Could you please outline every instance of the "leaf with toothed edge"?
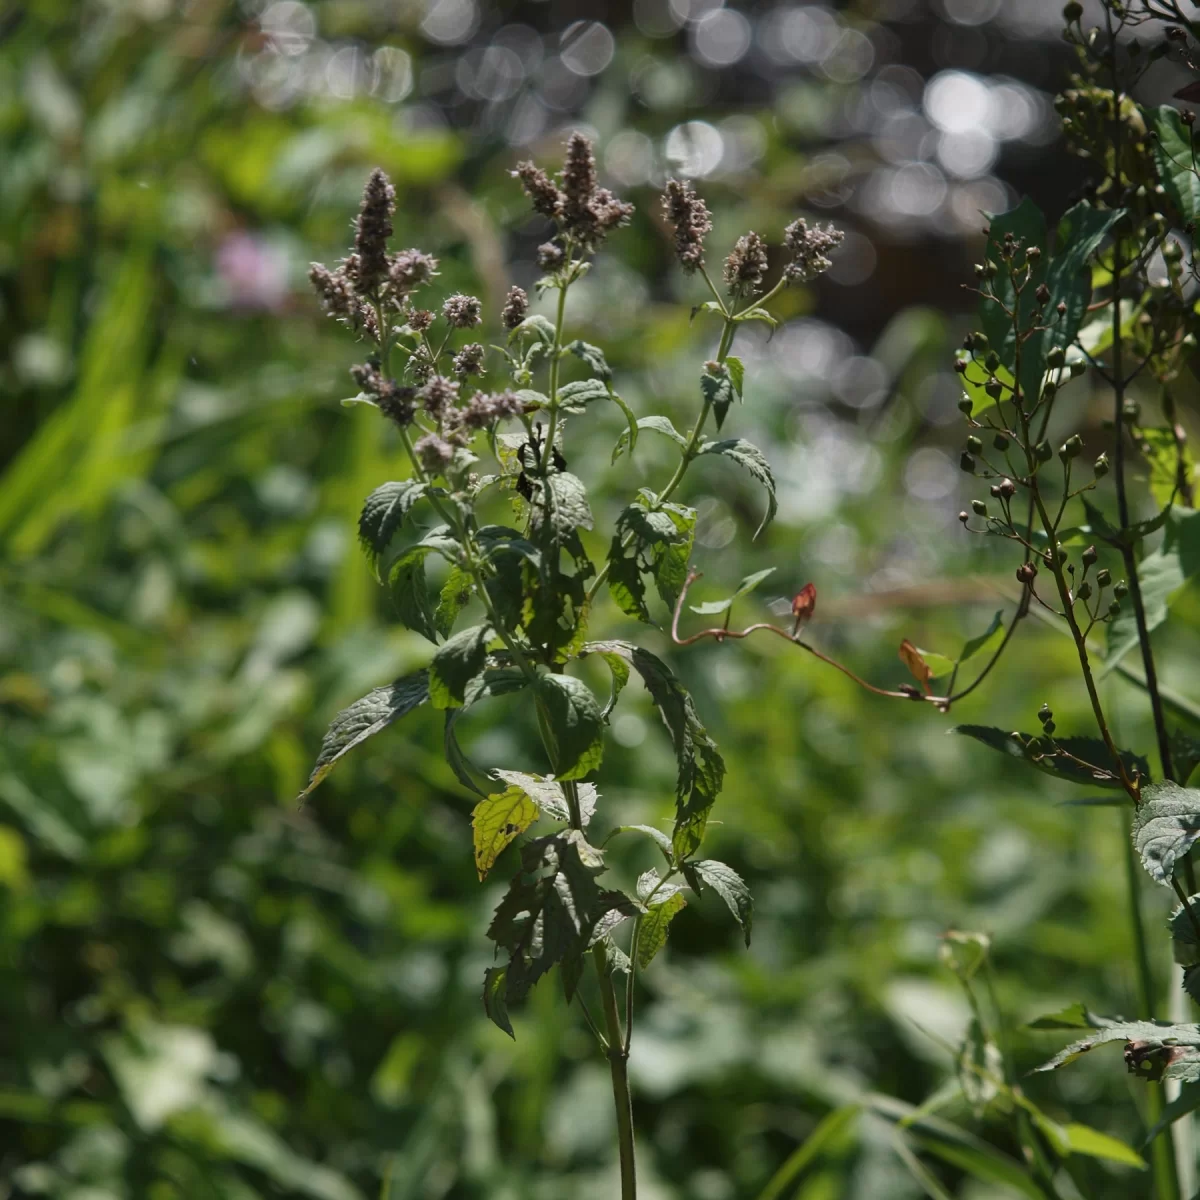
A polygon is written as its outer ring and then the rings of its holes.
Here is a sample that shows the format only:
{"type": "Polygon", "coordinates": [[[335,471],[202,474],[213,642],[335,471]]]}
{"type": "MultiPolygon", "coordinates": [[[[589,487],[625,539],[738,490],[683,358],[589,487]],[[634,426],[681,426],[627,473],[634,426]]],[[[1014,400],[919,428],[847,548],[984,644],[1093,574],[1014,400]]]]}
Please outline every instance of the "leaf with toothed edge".
{"type": "Polygon", "coordinates": [[[1142,787],[1142,802],[1135,813],[1132,829],[1133,842],[1146,871],[1155,881],[1170,886],[1176,864],[1188,854],[1200,835],[1200,790],[1181,787],[1170,780],[1142,787]]]}
{"type": "Polygon", "coordinates": [[[427,484],[411,479],[385,483],[371,493],[364,503],[358,525],[359,539],[376,580],[380,580],[379,563],[393,537],[402,526],[405,518],[415,504],[427,492],[427,484]]]}
{"type": "Polygon", "coordinates": [[[767,491],[767,511],[753,536],[756,540],[774,518],[777,511],[776,487],[774,477],[769,464],[760,450],[750,442],[740,438],[705,443],[700,450],[701,455],[713,454],[726,457],[746,469],[767,491]]]}
{"type": "Polygon", "coordinates": [[[297,799],[301,802],[317,787],[345,754],[398,719],[429,700],[429,686],[428,671],[423,670],[401,678],[390,685],[374,689],[338,714],[330,724],[308,783],[297,799]]]}

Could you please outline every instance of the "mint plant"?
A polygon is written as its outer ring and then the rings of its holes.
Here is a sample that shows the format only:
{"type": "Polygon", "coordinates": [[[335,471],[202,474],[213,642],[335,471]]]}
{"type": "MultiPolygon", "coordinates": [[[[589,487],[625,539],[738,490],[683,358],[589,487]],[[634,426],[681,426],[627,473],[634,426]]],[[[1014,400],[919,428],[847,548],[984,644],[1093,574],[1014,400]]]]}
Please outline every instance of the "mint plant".
{"type": "Polygon", "coordinates": [[[764,455],[745,439],[706,436],[721,430],[744,384],[744,363],[730,351],[745,322],[776,323],[766,306],[781,289],[824,272],[841,233],[797,220],[785,230],[783,271],[768,290],[768,246],[755,232],[741,236],[725,260],[720,289],[705,268],[709,209],[686,181],[668,181],[662,202],[683,271],[702,277],[712,297],[694,312],[717,319],[716,351],[699,372],[696,421],[683,433],[663,414],[634,415],[617,394],[603,349],[568,334],[564,319],[568,289],[584,276],[607,237],[631,219],[633,207],[599,185],[592,144],[576,132],[557,178],[528,161],[513,172],[552,234],[538,250],[539,293],[554,296],[553,318],[531,311],[525,291],[512,287],[499,318],[507,335],[503,346],[470,340],[484,321],[480,300],[460,293],[444,299],[439,314],[415,301],[437,276],[437,259],[418,249],[390,250],[395,194],[384,172],[375,170],[366,183],[352,252],[333,269],[314,263],[310,277],[327,311],[366,343],[369,357],[351,371],[360,391],[350,402],[372,405],[395,430],[410,470],[405,478],[382,483],[365,501],[357,532],[371,567],[389,590],[401,621],[435,645],[428,667],[370,692],[334,717],[302,800],[348,752],[422,704],[445,710],[445,757],[460,782],[479,797],[472,819],[475,864],[483,880],[512,843],[543,822],[519,848],[519,865],[487,931],[498,957],[483,979],[483,1004],[490,1019],[512,1036],[509,1012],[554,968],[610,1065],[617,1121],[622,1198],[636,1194],[633,1123],[627,1068],[633,1034],[637,976],[659,953],[688,894],[710,889],[725,901],[750,943],[753,908],[747,885],[729,865],[699,856],[726,767],[691,698],[667,663],[633,640],[588,641],[589,614],[605,588],[624,614],[650,624],[654,594],[672,612],[686,591],[696,512],[675,497],[695,461],[723,456],[749,472],[767,491],[765,526],[776,512],[774,479],[764,455]],[[678,764],[675,820],[670,833],[648,824],[610,829],[600,842],[604,806],[592,777],[602,761],[608,721],[633,673],[639,676],[665,724],[678,764]],[[635,453],[639,435],[648,431],[678,444],[678,465],[659,491],[638,489],[607,532],[596,529],[585,480],[567,468],[582,450],[588,412],[608,402],[621,408],[627,423],[612,460],[635,453]],[[455,727],[465,710],[491,696],[533,707],[547,759],[543,775],[471,763],[459,744],[455,727]],[[624,833],[649,839],[663,863],[624,888],[607,885],[604,846],[624,833]],[[603,660],[611,675],[611,694],[603,703],[572,668],[588,656],[603,660]],[[427,576],[427,563],[441,559],[447,571],[436,597],[427,576]]]}

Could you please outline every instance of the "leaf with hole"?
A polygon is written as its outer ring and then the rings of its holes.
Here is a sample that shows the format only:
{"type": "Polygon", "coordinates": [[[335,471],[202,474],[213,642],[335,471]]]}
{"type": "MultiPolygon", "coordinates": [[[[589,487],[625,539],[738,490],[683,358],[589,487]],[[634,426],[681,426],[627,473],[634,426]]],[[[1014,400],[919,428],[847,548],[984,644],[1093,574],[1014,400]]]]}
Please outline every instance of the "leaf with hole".
{"type": "Polygon", "coordinates": [[[513,784],[503,792],[491,795],[480,801],[473,810],[472,823],[475,864],[481,881],[485,878],[501,852],[538,818],[538,808],[524,787],[513,784]]]}

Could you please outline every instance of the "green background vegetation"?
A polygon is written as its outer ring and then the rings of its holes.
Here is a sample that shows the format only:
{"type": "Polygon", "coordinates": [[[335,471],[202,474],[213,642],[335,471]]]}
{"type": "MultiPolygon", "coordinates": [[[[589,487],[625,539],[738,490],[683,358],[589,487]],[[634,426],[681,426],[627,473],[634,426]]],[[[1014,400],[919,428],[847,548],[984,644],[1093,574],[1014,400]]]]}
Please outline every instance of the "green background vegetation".
{"type": "MultiPolygon", "coordinates": [[[[546,6],[295,4],[272,40],[252,20],[263,4],[40,2],[0,10],[0,1195],[72,1198],[421,1198],[611,1197],[615,1172],[608,1076],[553,980],[537,988],[510,1041],[483,1017],[484,928],[502,885],[475,878],[466,795],[442,760],[439,716],[424,709],[344,763],[300,812],[294,804],[330,715],[361,693],[425,662],[429,645],[396,625],[352,538],[362,497],[403,467],[373,411],[341,407],[355,348],[305,290],[306,263],[341,255],[366,169],[382,164],[398,185],[397,241],[439,254],[442,289],[478,292],[493,323],[507,282],[529,283],[539,231],[507,171],[523,155],[556,158],[563,131],[579,120],[624,153],[605,161],[640,212],[572,297],[571,330],[604,346],[634,411],[666,408],[686,427],[713,331],[687,312],[701,298],[674,269],[650,178],[717,132],[725,161],[698,181],[716,214],[715,248],[751,227],[775,239],[798,210],[834,219],[855,233],[843,278],[789,293],[791,324],[735,347],[747,361],[747,398],[726,426],[763,446],[781,483],[781,519],[755,544],[761,494],[720,462],[691,472],[685,498],[700,509],[700,600],[769,565],[777,572],[744,606],[749,619],[812,579],[820,592],[812,638],[882,685],[904,681],[899,639],[950,654],[1016,597],[1011,565],[962,535],[951,351],[969,325],[970,298],[956,291],[980,245],[975,209],[1030,187],[1053,213],[1077,179],[1041,123],[971,177],[886,122],[890,104],[930,113],[922,80],[941,70],[999,88],[1020,64],[1033,89],[1053,90],[1066,59],[1023,6],[885,4],[808,12],[826,47],[781,65],[762,49],[773,10],[740,7],[755,47],[731,64],[723,41],[649,3],[605,13],[607,43],[551,53],[574,15],[546,6]],[[478,57],[499,25],[539,31],[548,50],[516,91],[490,81],[478,57]]],[[[957,737],[926,707],[877,700],[777,640],[675,650],[658,638],[724,752],[730,770],[707,851],[739,869],[758,899],[751,950],[714,896],[689,905],[645,981],[632,1068],[645,1197],[751,1198],[830,1110],[876,1092],[918,1104],[954,1074],[949,1052],[969,1014],[937,951],[946,928],[992,934],[1000,1001],[1013,1026],[1076,999],[1101,1012],[1133,1011],[1131,944],[1123,903],[1127,840],[1112,809],[1061,806],[1078,792],[957,737]]],[[[1046,699],[1062,732],[1092,732],[1068,639],[1030,619],[991,683],[955,709],[954,720],[1028,729],[1046,699]]],[[[884,1117],[867,1114],[829,1141],[784,1194],[807,1200],[917,1196],[884,1117]]],[[[606,820],[654,822],[671,812],[674,763],[649,704],[630,700],[598,777],[606,820]]],[[[1040,1105],[1137,1143],[1139,1097],[1113,1052],[1027,1084],[1040,1105]]],[[[668,448],[644,437],[631,467],[607,463],[622,420],[614,408],[573,465],[610,519],[634,483],[662,478],[668,448]]],[[[538,768],[536,733],[494,704],[463,723],[476,762],[538,768]]],[[[1200,608],[1185,594],[1161,643],[1166,683],[1187,690],[1200,608]]],[[[1139,695],[1113,675],[1105,684],[1123,745],[1151,749],[1139,695]]],[[[1089,1159],[1090,1197],[1137,1195],[1145,1177],[1089,1159]]],[[[1017,1192],[930,1160],[948,1192],[975,1200],[1017,1192]]],[[[1033,1067],[1064,1039],[1022,1033],[1013,1043],[1019,1068],[1033,1067]]],[[[1090,448],[1104,437],[1084,395],[1074,400],[1090,448]]],[[[604,604],[591,635],[617,636],[626,619],[604,604]]],[[[1166,918],[1170,894],[1145,883],[1148,919],[1166,918]]],[[[620,871],[652,866],[649,848],[616,851],[620,871]]],[[[979,1129],[1012,1153],[1003,1121],[979,1129]]],[[[1153,939],[1166,992],[1167,941],[1153,939]]]]}

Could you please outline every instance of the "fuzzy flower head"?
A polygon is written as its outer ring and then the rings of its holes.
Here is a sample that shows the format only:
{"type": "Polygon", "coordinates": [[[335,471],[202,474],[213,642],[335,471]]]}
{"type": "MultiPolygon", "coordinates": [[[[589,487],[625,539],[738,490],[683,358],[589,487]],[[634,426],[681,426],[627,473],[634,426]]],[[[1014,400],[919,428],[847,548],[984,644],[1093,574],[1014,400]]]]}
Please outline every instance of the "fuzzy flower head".
{"type": "Polygon", "coordinates": [[[787,283],[806,282],[826,271],[833,265],[828,254],[843,242],[844,233],[830,224],[823,227],[815,225],[810,229],[802,217],[786,227],[784,237],[784,245],[790,260],[783,270],[787,283]]]}
{"type": "Polygon", "coordinates": [[[393,233],[392,218],[395,211],[395,191],[387,176],[380,168],[375,168],[368,177],[355,227],[356,285],[361,295],[375,292],[388,274],[387,240],[393,233]]]}
{"type": "Polygon", "coordinates": [[[425,469],[436,474],[441,472],[453,461],[455,450],[453,444],[436,434],[430,433],[420,438],[414,445],[414,451],[425,469]]]}
{"type": "Polygon", "coordinates": [[[529,304],[528,296],[524,289],[514,285],[509,290],[502,313],[502,322],[506,330],[513,330],[524,320],[528,312],[529,304]]]}
{"type": "Polygon", "coordinates": [[[396,296],[406,296],[420,287],[430,282],[438,273],[438,259],[414,248],[399,252],[393,256],[389,270],[389,281],[396,296]]]}
{"type": "Polygon", "coordinates": [[[672,179],[667,181],[662,200],[663,215],[674,227],[676,254],[685,271],[691,273],[704,264],[704,238],[712,229],[711,216],[704,201],[695,193],[690,182],[672,179]]]}
{"type": "Polygon", "coordinates": [[[586,222],[589,216],[589,207],[597,186],[597,171],[593,145],[590,139],[576,130],[568,140],[562,176],[562,188],[563,200],[562,213],[565,225],[571,230],[586,222]]]}
{"type": "Polygon", "coordinates": [[[752,297],[760,291],[768,265],[767,249],[763,240],[756,232],[749,232],[738,239],[725,261],[723,275],[726,286],[731,295],[737,297],[752,297]]]}
{"type": "Polygon", "coordinates": [[[442,313],[450,325],[456,328],[468,328],[479,325],[482,321],[480,300],[475,297],[460,293],[451,296],[444,302],[442,313]]]}
{"type": "Polygon", "coordinates": [[[436,420],[441,420],[456,406],[460,384],[439,375],[433,375],[419,390],[416,395],[427,412],[436,420]]]}
{"type": "Polygon", "coordinates": [[[412,331],[419,334],[429,330],[435,318],[435,314],[429,310],[408,308],[405,313],[406,322],[412,331]]]}
{"type": "Polygon", "coordinates": [[[550,219],[555,219],[560,215],[564,201],[564,197],[547,173],[531,161],[519,162],[512,173],[521,183],[524,191],[530,199],[535,212],[550,219]]]}
{"type": "Polygon", "coordinates": [[[539,246],[537,252],[537,265],[544,270],[555,270],[563,264],[564,258],[564,251],[556,242],[546,242],[539,246]]]}
{"type": "Polygon", "coordinates": [[[484,346],[478,343],[471,343],[463,346],[453,359],[453,369],[455,374],[461,378],[470,375],[481,375],[483,370],[484,346]]]}
{"type": "Polygon", "coordinates": [[[507,390],[495,393],[475,393],[463,414],[463,423],[470,428],[485,428],[502,419],[521,415],[524,411],[524,404],[513,391],[507,390]]]}

